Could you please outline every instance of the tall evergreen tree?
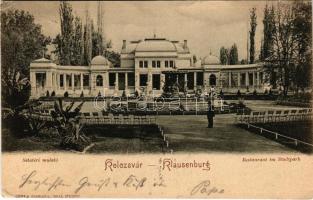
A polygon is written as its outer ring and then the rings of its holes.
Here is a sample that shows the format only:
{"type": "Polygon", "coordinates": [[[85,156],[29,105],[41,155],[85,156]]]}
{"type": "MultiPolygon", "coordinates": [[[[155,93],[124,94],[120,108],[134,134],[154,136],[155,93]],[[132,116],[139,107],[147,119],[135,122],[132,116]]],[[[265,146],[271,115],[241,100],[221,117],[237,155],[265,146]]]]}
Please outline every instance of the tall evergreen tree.
{"type": "Polygon", "coordinates": [[[82,41],[83,35],[83,30],[82,23],[79,17],[75,17],[74,26],[74,33],[72,46],[71,53],[72,53],[71,60],[72,58],[71,63],[73,65],[80,65],[82,64],[83,54],[83,39],[82,41]]]}
{"type": "Polygon", "coordinates": [[[238,49],[236,44],[233,44],[231,48],[230,47],[229,58],[229,64],[232,65],[238,64],[238,49]]]}
{"type": "Polygon", "coordinates": [[[223,66],[224,65],[228,64],[228,51],[223,45],[220,49],[220,62],[223,66]]]}
{"type": "Polygon", "coordinates": [[[61,31],[59,47],[59,54],[60,64],[65,65],[69,65],[71,64],[72,56],[72,50],[74,31],[74,27],[73,23],[74,17],[72,13],[72,6],[68,3],[64,1],[63,0],[60,4],[59,10],[61,27],[61,31]]]}
{"type": "Polygon", "coordinates": [[[252,10],[250,12],[250,29],[249,33],[250,37],[250,51],[249,49],[250,57],[250,62],[251,64],[254,63],[255,59],[255,35],[257,23],[256,8],[252,8],[252,10]]]}

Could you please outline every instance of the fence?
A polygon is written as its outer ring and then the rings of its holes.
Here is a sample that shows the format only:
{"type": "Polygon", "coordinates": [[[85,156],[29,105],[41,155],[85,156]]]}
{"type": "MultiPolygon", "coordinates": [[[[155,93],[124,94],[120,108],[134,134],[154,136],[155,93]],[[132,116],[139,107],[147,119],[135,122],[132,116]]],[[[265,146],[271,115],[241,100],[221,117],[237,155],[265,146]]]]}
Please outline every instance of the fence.
{"type": "Polygon", "coordinates": [[[311,148],[312,151],[313,145],[313,144],[308,143],[298,139],[280,134],[276,132],[265,129],[261,127],[259,127],[255,125],[253,125],[249,123],[244,123],[246,124],[248,129],[252,127],[260,131],[258,132],[261,134],[263,134],[268,133],[273,135],[274,137],[275,135],[275,140],[284,139],[286,139],[292,141],[292,143],[296,146],[300,146],[298,145],[302,144],[306,146],[311,148]]]}
{"type": "Polygon", "coordinates": [[[282,110],[254,111],[244,111],[240,113],[237,114],[237,122],[240,123],[266,123],[273,122],[294,121],[298,121],[311,120],[312,118],[313,113],[312,112],[312,108],[307,108],[305,109],[296,109],[286,110],[282,110]]]}
{"type": "Polygon", "coordinates": [[[94,125],[110,124],[131,125],[143,125],[156,124],[156,116],[154,115],[148,115],[144,113],[139,113],[134,115],[125,113],[122,114],[114,113],[96,112],[93,112],[89,113],[81,113],[80,118],[79,120],[81,124],[94,125]]]}

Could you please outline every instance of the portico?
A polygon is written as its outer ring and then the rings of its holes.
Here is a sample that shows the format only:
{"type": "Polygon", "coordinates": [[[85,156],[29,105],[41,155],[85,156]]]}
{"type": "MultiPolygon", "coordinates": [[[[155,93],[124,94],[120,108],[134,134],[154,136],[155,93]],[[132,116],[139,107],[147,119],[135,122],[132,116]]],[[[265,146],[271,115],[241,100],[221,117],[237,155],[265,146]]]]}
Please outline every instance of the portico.
{"type": "Polygon", "coordinates": [[[198,90],[207,91],[212,87],[216,88],[216,91],[235,93],[239,90],[243,92],[253,92],[255,88],[258,92],[263,90],[264,78],[265,75],[262,63],[243,65],[221,65],[218,58],[211,54],[195,62],[192,55],[189,50],[186,39],[182,42],[176,41],[171,41],[164,38],[158,38],[154,37],[143,40],[126,42],[124,39],[120,57],[120,67],[115,67],[104,57],[99,55],[92,59],[90,66],[64,66],[58,65],[47,59],[43,58],[33,61],[30,66],[30,79],[32,88],[31,95],[33,97],[45,96],[47,92],[62,96],[67,92],[71,96],[95,96],[99,95],[110,96],[120,96],[124,93],[130,95],[136,92],[141,95],[152,95],[157,96],[163,93],[164,86],[170,86],[176,84],[179,93],[192,93],[198,90]]]}

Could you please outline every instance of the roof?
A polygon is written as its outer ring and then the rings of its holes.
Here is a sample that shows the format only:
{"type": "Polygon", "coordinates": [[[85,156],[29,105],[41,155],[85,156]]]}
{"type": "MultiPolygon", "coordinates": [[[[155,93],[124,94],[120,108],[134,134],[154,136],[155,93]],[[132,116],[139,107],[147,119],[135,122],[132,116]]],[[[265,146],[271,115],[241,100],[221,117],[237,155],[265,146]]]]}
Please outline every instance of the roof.
{"type": "Polygon", "coordinates": [[[205,67],[205,69],[210,69],[227,70],[244,69],[248,69],[262,67],[263,65],[263,63],[256,63],[254,64],[245,64],[229,65],[220,65],[220,64],[212,66],[205,67]]]}
{"type": "Polygon", "coordinates": [[[173,43],[163,38],[153,38],[149,39],[149,38],[137,44],[136,51],[137,52],[175,52],[177,51],[173,43]]]}
{"type": "Polygon", "coordinates": [[[100,55],[96,56],[91,60],[91,65],[110,65],[110,62],[104,57],[100,55]]]}
{"type": "Polygon", "coordinates": [[[220,61],[218,57],[211,54],[203,58],[201,62],[203,66],[204,65],[215,65],[220,64],[220,61]]]}
{"type": "Polygon", "coordinates": [[[174,44],[176,48],[178,53],[190,53],[189,50],[189,48],[188,47],[184,49],[184,44],[180,43],[176,41],[172,41],[174,44]]]}
{"type": "Polygon", "coordinates": [[[52,61],[48,59],[44,58],[39,58],[41,59],[34,60],[33,63],[52,63],[52,61]]]}

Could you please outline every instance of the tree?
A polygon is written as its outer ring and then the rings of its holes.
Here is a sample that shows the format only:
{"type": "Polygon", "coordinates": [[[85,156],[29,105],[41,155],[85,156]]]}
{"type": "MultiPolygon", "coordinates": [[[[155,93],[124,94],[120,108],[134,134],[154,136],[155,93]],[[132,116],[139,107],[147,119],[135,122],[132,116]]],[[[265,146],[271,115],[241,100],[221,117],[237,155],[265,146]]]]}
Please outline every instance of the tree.
{"type": "Polygon", "coordinates": [[[257,23],[256,21],[257,19],[256,12],[256,8],[252,8],[252,10],[250,12],[250,32],[249,30],[250,38],[250,51],[249,49],[250,55],[250,64],[254,63],[255,59],[255,35],[257,23]]]}
{"type": "Polygon", "coordinates": [[[81,65],[83,61],[83,28],[81,20],[79,17],[75,17],[74,24],[74,33],[72,42],[71,53],[72,54],[71,59],[71,64],[74,65],[81,65]]]}
{"type": "Polygon", "coordinates": [[[14,110],[23,105],[28,101],[30,94],[30,85],[28,80],[29,74],[29,66],[32,61],[43,56],[46,44],[50,43],[50,38],[43,36],[40,25],[34,23],[34,17],[27,12],[20,10],[10,10],[1,13],[1,69],[2,67],[1,78],[2,87],[1,96],[3,105],[14,110]]]}
{"type": "Polygon", "coordinates": [[[60,64],[65,65],[69,65],[71,64],[72,56],[72,50],[74,31],[74,27],[73,23],[74,17],[72,13],[72,6],[68,3],[64,1],[63,1],[61,2],[60,3],[59,12],[60,16],[61,32],[59,44],[58,43],[59,49],[59,54],[60,64]]]}
{"type": "Polygon", "coordinates": [[[228,51],[223,45],[220,49],[220,61],[222,65],[224,65],[228,64],[228,51]]]}
{"type": "Polygon", "coordinates": [[[273,49],[270,57],[268,60],[269,64],[277,69],[278,78],[278,84],[283,85],[283,94],[286,96],[290,86],[293,83],[299,86],[303,87],[303,82],[309,82],[309,75],[305,77],[305,73],[310,71],[311,65],[306,64],[311,62],[311,52],[311,42],[312,38],[311,27],[311,5],[305,6],[302,9],[296,10],[304,5],[300,1],[293,4],[279,4],[275,10],[275,19],[273,35],[273,49]],[[305,10],[305,14],[301,12],[305,10]]]}
{"type": "Polygon", "coordinates": [[[12,73],[11,69],[18,71],[23,76],[29,77],[29,66],[32,61],[39,58],[43,56],[46,44],[50,43],[50,37],[45,37],[42,33],[41,26],[34,23],[34,17],[29,13],[22,10],[10,10],[1,13],[1,55],[2,81],[7,81],[8,73],[12,73]]]}
{"type": "Polygon", "coordinates": [[[229,55],[229,63],[230,65],[234,65],[238,63],[238,49],[236,44],[233,44],[230,50],[229,55]]]}
{"type": "Polygon", "coordinates": [[[260,60],[267,63],[266,64],[266,68],[269,75],[269,79],[270,83],[273,87],[274,88],[276,88],[277,77],[275,71],[275,66],[270,62],[266,62],[267,61],[273,59],[270,57],[272,57],[274,49],[274,35],[273,35],[275,31],[275,11],[274,6],[270,6],[272,7],[270,9],[266,4],[266,6],[264,10],[263,27],[264,25],[263,32],[263,40],[261,44],[261,49],[260,60]]]}
{"type": "Polygon", "coordinates": [[[294,26],[293,31],[295,36],[296,44],[296,52],[295,59],[296,59],[294,72],[293,77],[296,86],[297,92],[299,88],[304,89],[312,84],[312,69],[312,48],[311,50],[312,44],[312,7],[311,2],[306,2],[300,1],[296,2],[292,5],[292,9],[294,13],[293,26],[294,26]]]}
{"type": "Polygon", "coordinates": [[[114,67],[120,67],[120,54],[116,52],[112,51],[106,50],[104,56],[111,62],[114,67]]]}

